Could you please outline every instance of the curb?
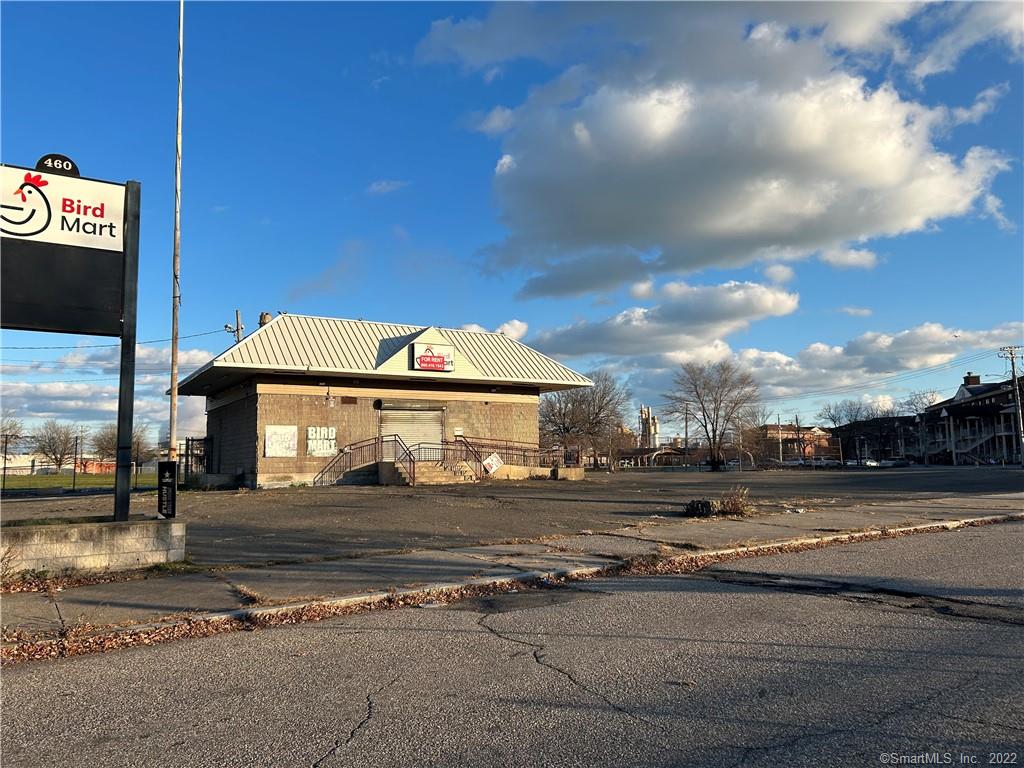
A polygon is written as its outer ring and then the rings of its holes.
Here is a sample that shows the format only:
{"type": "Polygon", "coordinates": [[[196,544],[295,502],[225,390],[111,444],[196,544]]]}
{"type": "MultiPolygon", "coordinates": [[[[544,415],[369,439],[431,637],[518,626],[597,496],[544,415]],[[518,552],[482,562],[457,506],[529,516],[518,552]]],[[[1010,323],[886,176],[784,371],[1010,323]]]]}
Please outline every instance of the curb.
{"type": "MultiPolygon", "coordinates": [[[[128,626],[85,636],[85,640],[100,640],[100,648],[82,653],[100,652],[122,646],[150,645],[175,639],[174,631],[194,627],[205,627],[204,636],[240,629],[251,629],[276,623],[297,623],[342,615],[349,611],[370,610],[382,603],[389,607],[423,604],[432,596],[474,589],[486,590],[555,579],[573,581],[622,572],[627,576],[632,560],[614,560],[606,566],[571,567],[528,571],[498,578],[480,577],[460,582],[439,582],[422,586],[366,593],[334,598],[309,600],[191,615],[186,618],[128,626]],[[169,633],[166,639],[146,641],[145,636],[169,633]],[[142,642],[131,641],[133,636],[143,636],[142,642]],[[114,641],[110,646],[103,644],[104,639],[114,641]],[[304,611],[315,615],[304,619],[304,611]],[[317,618],[316,611],[325,613],[317,618]]],[[[1019,512],[916,525],[813,537],[778,540],[774,542],[688,553],[662,558],[658,562],[671,565],[696,564],[695,570],[724,560],[809,549],[910,535],[955,530],[961,528],[1024,520],[1024,512],[1019,512]]],[[[12,652],[24,648],[58,648],[63,640],[49,639],[4,645],[3,660],[5,666],[21,660],[64,657],[63,653],[50,653],[18,659],[12,652]]]]}

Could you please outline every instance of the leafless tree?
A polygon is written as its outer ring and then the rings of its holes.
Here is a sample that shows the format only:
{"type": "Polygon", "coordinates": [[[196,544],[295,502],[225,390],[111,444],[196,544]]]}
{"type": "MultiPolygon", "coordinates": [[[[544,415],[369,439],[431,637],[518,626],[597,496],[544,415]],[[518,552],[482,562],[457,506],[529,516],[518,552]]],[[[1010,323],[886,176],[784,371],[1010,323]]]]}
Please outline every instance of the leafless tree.
{"type": "Polygon", "coordinates": [[[707,440],[713,468],[720,469],[723,439],[727,431],[739,426],[739,415],[759,403],[759,389],[752,375],[731,360],[727,359],[716,363],[685,363],[674,378],[675,391],[664,395],[667,402],[666,413],[678,419],[683,418],[685,411],[688,407],[707,440]]]}
{"type": "Polygon", "coordinates": [[[845,422],[846,418],[845,410],[843,406],[843,402],[826,402],[816,414],[817,419],[831,423],[833,428],[838,427],[845,422]]]}
{"type": "Polygon", "coordinates": [[[3,439],[9,451],[20,443],[25,438],[25,432],[23,420],[18,418],[15,411],[11,409],[3,409],[0,419],[0,439],[3,439]]]}
{"type": "Polygon", "coordinates": [[[915,415],[924,413],[927,408],[941,399],[941,396],[934,390],[913,391],[905,398],[899,404],[902,411],[909,415],[915,415]]]}
{"type": "Polygon", "coordinates": [[[67,462],[73,458],[80,430],[76,425],[49,419],[40,426],[36,431],[33,449],[53,464],[59,472],[67,462]]]}
{"type": "Polygon", "coordinates": [[[629,390],[604,369],[587,374],[594,386],[546,394],[541,401],[539,411],[540,429],[543,441],[549,445],[558,443],[563,446],[588,447],[595,452],[601,445],[610,448],[625,419],[630,396],[629,390]]]}
{"type": "MultiPolygon", "coordinates": [[[[117,429],[116,424],[108,423],[100,427],[92,436],[90,445],[97,458],[109,461],[115,460],[117,453],[117,429]]],[[[156,454],[149,435],[149,430],[146,425],[138,423],[133,426],[131,460],[140,464],[150,461],[156,454]]]]}

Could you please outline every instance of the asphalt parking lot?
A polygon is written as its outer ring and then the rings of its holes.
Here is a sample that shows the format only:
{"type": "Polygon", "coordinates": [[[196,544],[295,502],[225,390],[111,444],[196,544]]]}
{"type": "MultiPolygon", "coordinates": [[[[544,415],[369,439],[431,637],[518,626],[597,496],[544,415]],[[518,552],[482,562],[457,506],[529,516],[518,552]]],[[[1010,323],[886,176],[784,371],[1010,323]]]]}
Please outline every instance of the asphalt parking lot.
{"type": "MultiPolygon", "coordinates": [[[[583,482],[530,481],[437,487],[378,487],[287,488],[256,491],[183,492],[179,496],[179,517],[188,523],[189,556],[197,563],[214,564],[364,555],[374,552],[461,546],[606,530],[636,524],[653,515],[674,516],[693,498],[715,498],[737,486],[747,487],[758,512],[773,513],[791,508],[852,510],[865,505],[936,498],[955,498],[984,515],[983,495],[1024,491],[1024,471],[1012,468],[966,467],[913,467],[909,468],[708,473],[686,472],[647,472],[589,473],[583,482]]],[[[3,504],[4,519],[109,514],[113,504],[111,495],[8,499],[3,504]]],[[[135,495],[132,512],[155,514],[155,493],[135,495]]]]}

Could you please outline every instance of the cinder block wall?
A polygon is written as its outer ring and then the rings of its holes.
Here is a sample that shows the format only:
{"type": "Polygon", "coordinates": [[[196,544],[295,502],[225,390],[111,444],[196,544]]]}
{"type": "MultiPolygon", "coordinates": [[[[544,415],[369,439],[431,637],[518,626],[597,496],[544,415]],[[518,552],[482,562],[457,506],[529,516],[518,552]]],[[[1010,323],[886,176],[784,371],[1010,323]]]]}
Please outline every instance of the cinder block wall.
{"type": "Polygon", "coordinates": [[[296,480],[304,480],[320,471],[331,457],[308,456],[306,431],[309,426],[337,428],[336,443],[338,448],[377,435],[377,412],[373,407],[374,397],[336,397],[333,408],[327,403],[326,388],[323,395],[301,394],[297,395],[275,394],[259,394],[257,429],[258,472],[261,482],[270,477],[281,476],[280,481],[287,481],[288,476],[296,480]],[[266,425],[294,425],[298,427],[297,457],[265,457],[266,425]]]}
{"type": "Polygon", "coordinates": [[[207,411],[207,435],[212,438],[213,463],[211,468],[213,473],[234,476],[242,475],[246,484],[254,484],[257,472],[257,396],[253,393],[240,399],[207,411]]]}
{"type": "Polygon", "coordinates": [[[182,561],[185,556],[186,525],[183,521],[158,519],[137,521],[19,526],[6,526],[0,530],[0,546],[12,555],[11,570],[15,572],[31,569],[59,573],[65,571],[125,570],[145,567],[161,563],[182,561]]]}
{"type": "Polygon", "coordinates": [[[454,439],[456,429],[461,428],[464,436],[538,444],[539,437],[538,412],[538,400],[534,397],[531,403],[506,403],[498,401],[469,402],[465,401],[449,401],[445,421],[445,437],[449,440],[454,439]]]}

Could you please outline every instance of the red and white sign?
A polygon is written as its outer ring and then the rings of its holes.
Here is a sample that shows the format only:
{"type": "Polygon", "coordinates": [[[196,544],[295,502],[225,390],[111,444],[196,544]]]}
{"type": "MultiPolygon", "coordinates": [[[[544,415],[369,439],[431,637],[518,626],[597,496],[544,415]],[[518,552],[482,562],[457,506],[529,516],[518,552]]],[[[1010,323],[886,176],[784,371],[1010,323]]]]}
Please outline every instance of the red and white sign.
{"type": "Polygon", "coordinates": [[[413,370],[443,372],[449,372],[454,370],[454,347],[449,345],[413,343],[413,370]]]}
{"type": "Polygon", "coordinates": [[[10,166],[0,166],[0,232],[5,237],[122,252],[125,191],[124,185],[84,179],[10,166]]]}
{"type": "Polygon", "coordinates": [[[504,464],[499,455],[495,452],[490,455],[482,462],[484,468],[488,474],[492,474],[504,464]]]}

